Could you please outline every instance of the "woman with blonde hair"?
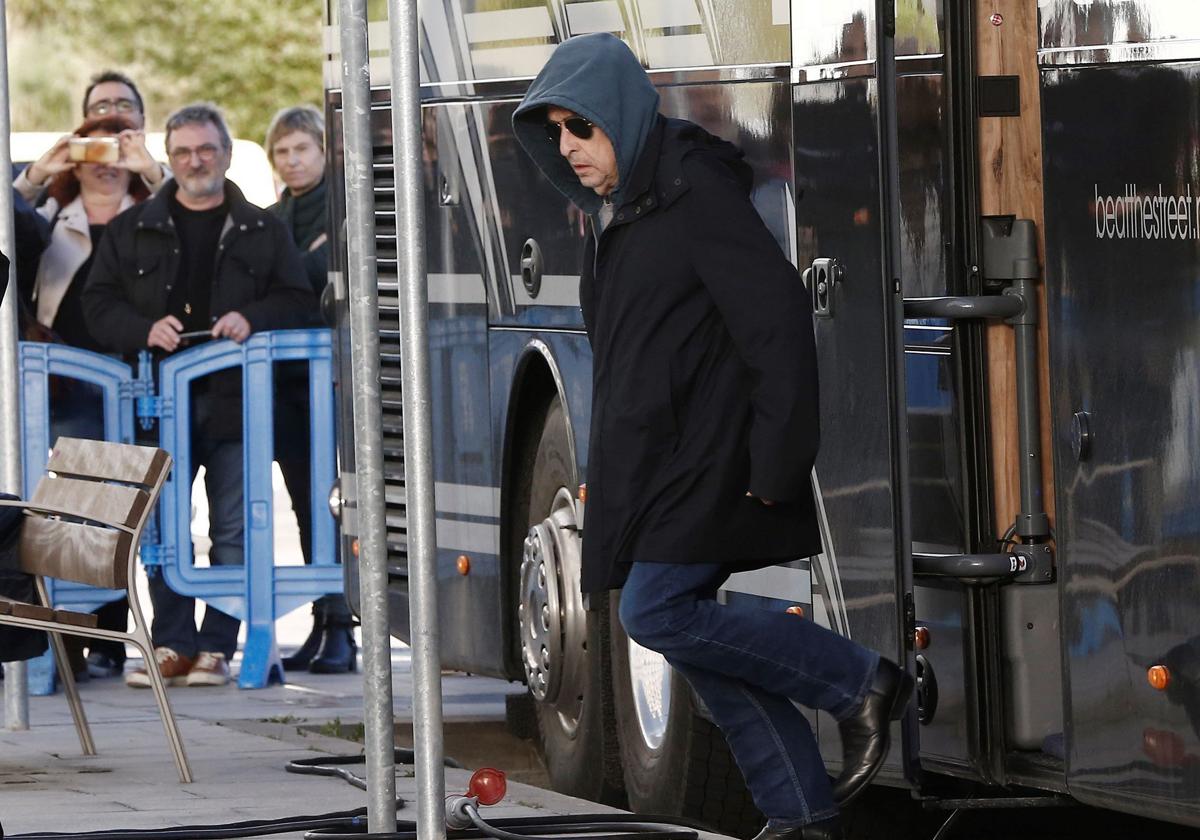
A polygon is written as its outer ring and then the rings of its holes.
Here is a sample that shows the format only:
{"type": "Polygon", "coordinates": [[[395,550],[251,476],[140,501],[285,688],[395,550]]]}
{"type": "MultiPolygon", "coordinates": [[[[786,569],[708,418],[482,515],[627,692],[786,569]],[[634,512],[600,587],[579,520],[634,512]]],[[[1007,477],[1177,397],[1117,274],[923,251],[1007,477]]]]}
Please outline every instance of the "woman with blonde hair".
{"type": "MultiPolygon", "coordinates": [[[[317,300],[327,284],[329,251],[327,231],[328,222],[325,165],[324,120],[320,111],[311,104],[282,108],[273,118],[266,134],[265,147],[275,172],[284,185],[279,202],[269,209],[285,223],[303,257],[307,278],[317,300]]],[[[309,440],[309,418],[306,363],[283,364],[277,381],[276,416],[287,420],[276,424],[276,459],[284,477],[301,532],[301,547],[305,562],[312,563],[311,525],[312,517],[309,440]]],[[[299,650],[282,659],[285,671],[307,670],[313,673],[342,673],[356,670],[356,643],[353,632],[353,619],[342,594],[327,594],[313,604],[313,628],[299,650]]],[[[320,325],[316,310],[311,313],[313,326],[320,325]]]]}

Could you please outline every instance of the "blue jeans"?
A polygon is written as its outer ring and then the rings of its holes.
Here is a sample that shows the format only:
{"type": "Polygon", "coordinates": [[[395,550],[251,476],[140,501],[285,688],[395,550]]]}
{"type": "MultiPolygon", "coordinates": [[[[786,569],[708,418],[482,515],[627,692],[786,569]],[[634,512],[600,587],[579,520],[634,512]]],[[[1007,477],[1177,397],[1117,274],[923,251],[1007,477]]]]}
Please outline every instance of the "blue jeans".
{"type": "Polygon", "coordinates": [[[830,818],[838,813],[813,731],[794,702],[830,713],[838,721],[850,716],[861,706],[878,664],[879,655],[811,621],[777,611],[715,601],[716,592],[730,574],[728,568],[719,564],[634,563],[620,598],[620,618],[627,634],[636,642],[659,653],[688,680],[724,734],[758,809],[771,821],[804,824],[830,818]]]}
{"type": "MultiPolygon", "coordinates": [[[[192,440],[193,465],[189,484],[193,483],[199,466],[206,468],[205,485],[209,506],[211,548],[208,556],[212,565],[240,565],[244,562],[243,466],[241,441],[214,441],[198,436],[192,440]]],[[[154,612],[152,635],[155,646],[167,647],[184,656],[191,657],[202,651],[221,653],[230,661],[236,650],[240,620],[206,604],[204,620],[198,632],[194,620],[195,599],[181,595],[170,589],[161,573],[150,577],[149,586],[154,612]]]]}

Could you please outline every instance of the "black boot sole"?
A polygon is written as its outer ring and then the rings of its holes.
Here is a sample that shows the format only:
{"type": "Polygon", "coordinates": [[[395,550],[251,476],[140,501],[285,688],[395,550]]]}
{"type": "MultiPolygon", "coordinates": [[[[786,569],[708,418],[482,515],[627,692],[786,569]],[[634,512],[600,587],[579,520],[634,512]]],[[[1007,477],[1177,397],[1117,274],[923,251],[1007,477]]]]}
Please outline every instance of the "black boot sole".
{"type": "Polygon", "coordinates": [[[315,660],[309,665],[308,672],[316,674],[330,674],[353,673],[357,673],[357,652],[353,658],[346,667],[340,664],[333,666],[319,664],[321,660],[315,660]]]}

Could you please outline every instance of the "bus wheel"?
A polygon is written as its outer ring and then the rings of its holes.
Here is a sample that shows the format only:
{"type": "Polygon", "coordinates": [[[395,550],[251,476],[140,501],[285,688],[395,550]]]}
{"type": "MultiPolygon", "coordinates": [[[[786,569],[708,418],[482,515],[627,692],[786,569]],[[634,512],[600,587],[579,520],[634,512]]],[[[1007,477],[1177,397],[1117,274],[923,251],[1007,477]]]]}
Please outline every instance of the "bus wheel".
{"type": "Polygon", "coordinates": [[[631,641],[621,626],[618,613],[619,594],[614,594],[610,603],[611,643],[615,711],[623,776],[630,809],[634,812],[686,816],[702,820],[720,833],[749,838],[761,828],[764,820],[753,804],[741,774],[719,729],[700,711],[700,704],[685,679],[668,665],[662,656],[631,641]]]}
{"type": "Polygon", "coordinates": [[[550,781],[555,790],[585,799],[613,804],[622,802],[619,780],[615,727],[606,689],[607,613],[585,611],[580,591],[581,541],[570,484],[572,473],[565,415],[557,399],[548,408],[534,455],[525,476],[528,496],[528,526],[522,546],[517,608],[521,662],[529,690],[535,702],[539,735],[550,781]]]}

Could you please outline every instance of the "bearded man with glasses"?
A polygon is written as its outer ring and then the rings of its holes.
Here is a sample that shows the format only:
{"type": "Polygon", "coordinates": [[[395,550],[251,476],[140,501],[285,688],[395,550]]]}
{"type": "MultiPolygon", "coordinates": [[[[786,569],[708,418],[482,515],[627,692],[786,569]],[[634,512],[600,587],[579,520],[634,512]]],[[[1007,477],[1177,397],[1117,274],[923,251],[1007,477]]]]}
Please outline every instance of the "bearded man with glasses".
{"type": "MultiPolygon", "coordinates": [[[[199,103],[181,108],[166,121],[166,147],[176,176],[157,195],[114,219],[100,244],[84,295],[84,308],[93,337],[109,350],[131,355],[148,347],[159,355],[173,353],[200,338],[229,339],[242,343],[255,331],[304,327],[315,303],[300,256],[285,225],[271,213],[249,203],[235,184],[224,177],[231,163],[232,139],[220,111],[209,103],[199,103]]],[[[244,562],[241,380],[237,371],[216,372],[193,387],[192,441],[193,473],[203,464],[210,511],[211,565],[236,565],[244,562]]],[[[171,591],[160,574],[150,577],[156,664],[167,683],[195,686],[223,685],[231,678],[228,664],[235,652],[239,621],[210,605],[198,631],[194,621],[194,600],[171,591]]],[[[143,667],[129,672],[125,681],[133,687],[150,687],[143,667]]]]}

